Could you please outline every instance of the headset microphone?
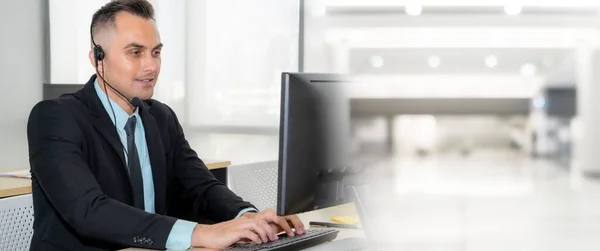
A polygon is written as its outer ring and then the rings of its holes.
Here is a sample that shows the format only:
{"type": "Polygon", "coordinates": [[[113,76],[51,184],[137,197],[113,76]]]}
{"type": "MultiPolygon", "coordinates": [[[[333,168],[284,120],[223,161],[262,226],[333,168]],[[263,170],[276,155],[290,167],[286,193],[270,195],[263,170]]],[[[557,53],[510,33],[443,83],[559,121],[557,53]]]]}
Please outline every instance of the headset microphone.
{"type": "MultiPolygon", "coordinates": [[[[96,44],[93,38],[92,30],[91,26],[90,29],[91,41],[94,47],[93,49],[95,64],[96,72],[98,76],[102,79],[105,85],[105,90],[107,85],[109,87],[115,92],[122,97],[130,104],[134,107],[134,109],[139,107],[142,105],[142,101],[137,97],[135,97],[131,99],[118,90],[109,83],[108,83],[104,77],[104,65],[102,69],[102,74],[99,73],[98,68],[98,62],[103,60],[105,57],[105,53],[102,47],[101,46],[96,44]]],[[[112,106],[111,104],[111,108],[112,110],[112,106]]]]}
{"type": "MultiPolygon", "coordinates": [[[[95,63],[95,67],[97,75],[103,80],[104,84],[104,91],[107,92],[106,87],[107,85],[116,93],[122,97],[136,109],[142,105],[142,101],[137,97],[130,99],[125,95],[119,91],[106,81],[104,77],[104,64],[102,69],[102,73],[101,75],[98,69],[98,62],[103,60],[105,56],[105,53],[101,46],[97,45],[94,41],[92,31],[92,27],[90,27],[90,31],[91,41],[94,47],[93,50],[95,63]]],[[[109,99],[108,93],[106,93],[106,98],[109,105],[111,109],[112,114],[115,121],[114,125],[115,131],[118,131],[116,122],[117,118],[114,110],[112,104],[109,99]]],[[[123,146],[124,150],[126,148],[123,146]]]]}
{"type": "Polygon", "coordinates": [[[142,105],[142,101],[137,97],[135,97],[131,99],[115,88],[104,79],[104,72],[102,75],[98,74],[98,75],[108,87],[114,91],[119,95],[122,97],[135,108],[139,107],[142,105]]]}

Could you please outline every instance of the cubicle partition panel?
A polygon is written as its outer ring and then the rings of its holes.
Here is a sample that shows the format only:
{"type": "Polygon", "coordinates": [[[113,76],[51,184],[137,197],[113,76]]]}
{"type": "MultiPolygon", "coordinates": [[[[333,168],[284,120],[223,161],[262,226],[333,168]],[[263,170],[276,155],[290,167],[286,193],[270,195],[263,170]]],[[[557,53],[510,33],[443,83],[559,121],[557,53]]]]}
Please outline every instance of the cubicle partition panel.
{"type": "Polygon", "coordinates": [[[270,208],[275,209],[277,205],[278,168],[278,161],[267,161],[265,162],[261,162],[248,164],[234,165],[229,167],[229,185],[232,191],[234,192],[245,200],[250,202],[255,205],[257,209],[262,210],[270,208]]]}
{"type": "Polygon", "coordinates": [[[33,224],[34,214],[32,196],[30,193],[25,195],[17,196],[0,199],[0,250],[23,251],[29,250],[30,246],[31,238],[33,234],[33,224]]]}

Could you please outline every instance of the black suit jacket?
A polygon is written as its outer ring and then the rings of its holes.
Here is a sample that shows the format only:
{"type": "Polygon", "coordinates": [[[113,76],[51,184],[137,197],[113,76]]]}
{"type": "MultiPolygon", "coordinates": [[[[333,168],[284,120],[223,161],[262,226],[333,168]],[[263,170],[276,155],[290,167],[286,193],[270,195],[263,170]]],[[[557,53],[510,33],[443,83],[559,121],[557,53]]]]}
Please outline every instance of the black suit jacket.
{"type": "Polygon", "coordinates": [[[94,87],[95,74],[80,91],[56,99],[39,102],[32,110],[28,121],[27,132],[32,180],[34,211],[34,231],[30,250],[78,250],[112,250],[130,247],[164,249],[168,235],[181,209],[181,205],[172,205],[184,202],[197,215],[201,215],[217,222],[233,219],[241,209],[254,206],[237,196],[215,178],[190,147],[174,112],[166,105],[155,100],[144,101],[139,111],[144,125],[154,181],[156,214],[151,214],[134,207],[124,152],[111,119],[100,101],[94,87]]]}

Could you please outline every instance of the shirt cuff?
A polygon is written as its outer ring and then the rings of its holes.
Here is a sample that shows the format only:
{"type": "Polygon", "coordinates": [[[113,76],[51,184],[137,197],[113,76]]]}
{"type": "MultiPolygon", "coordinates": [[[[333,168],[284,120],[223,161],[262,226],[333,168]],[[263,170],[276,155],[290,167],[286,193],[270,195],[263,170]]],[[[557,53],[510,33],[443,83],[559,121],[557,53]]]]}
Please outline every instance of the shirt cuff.
{"type": "Polygon", "coordinates": [[[175,223],[172,228],[167,239],[166,245],[166,249],[181,250],[185,250],[191,248],[191,240],[194,228],[196,227],[197,223],[178,219],[175,223]]]}
{"type": "Polygon", "coordinates": [[[246,208],[240,211],[235,218],[239,218],[242,215],[247,212],[258,212],[258,210],[254,208],[250,207],[248,208],[246,208]]]}

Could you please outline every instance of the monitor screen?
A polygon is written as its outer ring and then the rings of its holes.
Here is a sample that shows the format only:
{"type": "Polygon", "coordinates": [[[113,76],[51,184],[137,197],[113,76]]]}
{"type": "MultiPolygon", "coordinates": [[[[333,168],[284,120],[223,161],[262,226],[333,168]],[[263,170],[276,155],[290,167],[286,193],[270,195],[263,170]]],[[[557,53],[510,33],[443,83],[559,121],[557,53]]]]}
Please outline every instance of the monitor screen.
{"type": "Polygon", "coordinates": [[[349,97],[345,94],[344,81],[339,75],[296,73],[282,73],[282,87],[280,124],[279,155],[278,194],[277,211],[279,215],[286,215],[304,212],[350,202],[351,198],[346,195],[345,182],[345,177],[348,171],[352,171],[349,155],[350,127],[350,118],[349,97]]]}

